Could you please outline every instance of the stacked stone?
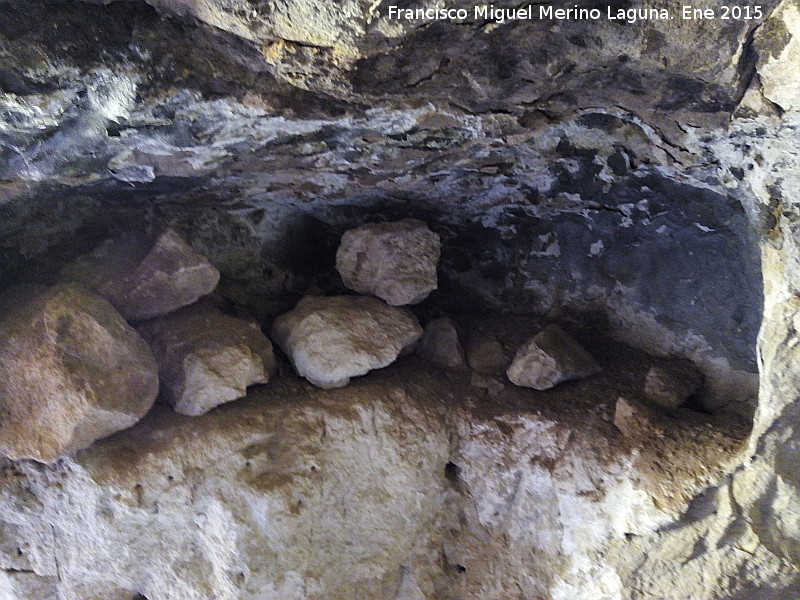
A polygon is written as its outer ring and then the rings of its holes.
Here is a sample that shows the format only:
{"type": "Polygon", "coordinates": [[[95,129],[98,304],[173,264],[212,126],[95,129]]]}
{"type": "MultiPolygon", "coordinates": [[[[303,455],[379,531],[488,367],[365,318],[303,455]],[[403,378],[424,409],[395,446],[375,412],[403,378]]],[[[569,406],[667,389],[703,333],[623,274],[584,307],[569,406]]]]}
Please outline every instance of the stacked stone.
{"type": "MultiPolygon", "coordinates": [[[[215,290],[221,274],[170,229],[153,235],[131,232],[108,241],[65,267],[56,286],[19,286],[0,294],[0,454],[14,459],[27,458],[50,462],[137,422],[150,410],[158,394],[182,415],[199,416],[222,404],[245,396],[248,385],[267,383],[277,370],[272,345],[257,323],[224,314],[203,298],[215,290]]],[[[366,295],[308,296],[274,321],[271,334],[300,375],[319,388],[346,386],[352,378],[389,365],[414,348],[420,356],[444,369],[471,367],[474,380],[495,395],[503,389],[503,372],[513,384],[540,390],[600,373],[601,368],[592,356],[559,326],[551,325],[524,342],[509,364],[503,343],[494,339],[474,340],[465,358],[455,323],[447,317],[431,320],[424,330],[407,306],[421,302],[436,288],[440,240],[422,221],[407,219],[394,222],[367,224],[344,233],[335,262],[345,287],[366,295]]],[[[702,375],[689,361],[663,361],[649,370],[643,386],[644,401],[662,408],[675,409],[702,387],[702,375]]],[[[624,408],[618,420],[621,425],[632,423],[624,408]]]]}
{"type": "Polygon", "coordinates": [[[437,286],[437,266],[440,254],[440,238],[423,222],[412,218],[399,221],[367,224],[345,232],[337,252],[336,267],[346,288],[369,296],[306,297],[291,311],[279,317],[272,326],[271,336],[288,357],[299,374],[315,385],[325,389],[346,386],[351,378],[391,364],[402,354],[411,350],[424,333],[416,318],[405,306],[422,302],[437,286]]]}
{"type": "Polygon", "coordinates": [[[214,290],[219,280],[219,272],[170,229],[156,234],[128,233],[108,241],[64,268],[55,287],[19,286],[0,295],[0,453],[8,458],[51,462],[138,422],[150,410],[159,392],[159,380],[164,397],[182,414],[199,415],[222,403],[244,396],[247,385],[267,382],[275,367],[271,344],[255,323],[227,316],[211,306],[194,304],[214,290]]]}

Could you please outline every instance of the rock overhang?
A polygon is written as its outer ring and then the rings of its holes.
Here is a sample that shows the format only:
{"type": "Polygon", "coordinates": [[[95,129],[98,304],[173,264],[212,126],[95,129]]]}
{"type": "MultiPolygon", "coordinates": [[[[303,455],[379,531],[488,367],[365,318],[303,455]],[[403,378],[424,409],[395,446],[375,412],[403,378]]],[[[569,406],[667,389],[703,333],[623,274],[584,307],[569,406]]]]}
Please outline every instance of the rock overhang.
{"type": "MultiPolygon", "coordinates": [[[[10,3],[0,22],[1,51],[22,59],[0,73],[3,109],[2,151],[3,269],[10,279],[32,275],[46,282],[54,263],[90,249],[108,233],[133,221],[172,225],[223,272],[222,295],[267,321],[287,309],[312,284],[330,293],[337,290],[332,261],[341,232],[365,222],[420,217],[444,239],[439,291],[421,310],[501,309],[589,319],[593,326],[628,333],[628,339],[655,351],[707,357],[706,367],[728,384],[717,396],[742,392],[736,406],[754,399],[755,336],[764,313],[758,362],[762,377],[756,432],[792,429],[781,398],[793,397],[786,349],[778,343],[794,286],[793,228],[791,77],[780,61],[794,52],[792,2],[765,2],[763,18],[748,22],[528,23],[391,23],[378,11],[352,1],[338,13],[308,11],[309,3],[206,3],[206,8],[165,0],[161,2],[10,3]],[[34,17],[58,23],[62,33],[41,32],[24,22],[34,17]],[[761,270],[766,287],[766,312],[762,309],[761,270]]],[[[736,458],[696,505],[719,507],[739,529],[700,535],[710,561],[734,565],[726,549],[740,546],[770,564],[748,527],[750,522],[773,552],[792,555],[781,535],[793,535],[771,508],[751,517],[762,506],[782,506],[788,493],[761,468],[750,493],[739,484],[743,445],[734,442],[736,458]]],[[[474,541],[485,523],[515,514],[515,486],[553,508],[555,495],[532,493],[545,475],[515,477],[501,470],[497,489],[479,492],[488,501],[462,543],[445,543],[446,568],[471,574],[485,547],[474,541]],[[492,501],[507,511],[494,516],[492,501]]],[[[671,542],[713,518],[694,513],[659,531],[660,546],[641,531],[629,531],[615,567],[622,578],[658,595],[659,585],[625,566],[644,544],[657,562],[677,549],[671,542]]],[[[429,591],[409,561],[389,583],[410,597],[429,591]]],[[[691,570],[705,558],[688,555],[681,575],[711,598],[691,570]]],[[[652,455],[653,487],[666,486],[659,464],[670,450],[652,455]]],[[[772,460],[768,436],[759,444],[755,463],[772,460]]],[[[606,571],[596,572],[603,593],[616,593],[606,571]]],[[[483,379],[476,383],[496,402],[497,386],[483,379]]],[[[265,474],[262,489],[275,489],[285,480],[265,474]]],[[[470,574],[471,583],[492,594],[490,581],[470,574]]],[[[482,451],[508,451],[499,437],[482,451]]],[[[466,420],[480,438],[481,417],[466,420]]],[[[779,459],[783,479],[792,453],[779,459]]],[[[449,449],[435,460],[459,461],[449,449]]],[[[787,577],[765,567],[763,577],[787,577]]],[[[147,505],[149,491],[132,498],[147,505]]]]}

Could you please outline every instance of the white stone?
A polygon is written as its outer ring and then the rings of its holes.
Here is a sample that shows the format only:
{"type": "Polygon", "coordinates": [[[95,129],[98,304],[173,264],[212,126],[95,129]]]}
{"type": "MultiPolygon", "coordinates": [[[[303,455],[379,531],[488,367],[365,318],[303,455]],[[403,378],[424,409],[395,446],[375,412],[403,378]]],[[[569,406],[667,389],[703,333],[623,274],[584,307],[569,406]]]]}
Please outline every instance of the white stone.
{"type": "Polygon", "coordinates": [[[361,293],[377,296],[393,306],[399,306],[419,303],[437,288],[437,266],[440,255],[440,240],[438,235],[430,230],[424,222],[414,219],[404,219],[399,221],[367,224],[344,233],[336,257],[336,267],[344,283],[348,288],[361,293]]]}
{"type": "Polygon", "coordinates": [[[139,326],[138,330],[151,347],[158,365],[162,393],[178,413],[191,416],[198,416],[223,403],[244,397],[249,385],[268,382],[276,367],[271,343],[263,333],[257,323],[227,315],[212,307],[192,306],[163,317],[149,321],[139,326]]]}
{"type": "Polygon", "coordinates": [[[539,390],[549,389],[563,382],[587,377],[598,373],[601,369],[592,356],[570,336],[557,325],[551,325],[530,339],[520,347],[507,371],[508,378],[514,384],[539,390]]]}
{"type": "Polygon", "coordinates": [[[761,55],[757,69],[760,76],[764,96],[785,111],[800,111],[800,73],[797,68],[800,63],[800,7],[790,2],[783,2],[768,22],[761,27],[756,35],[755,45],[761,55]]]}
{"type": "Polygon", "coordinates": [[[652,409],[642,404],[619,396],[615,405],[614,424],[624,436],[634,443],[645,443],[654,435],[660,435],[664,432],[658,425],[659,418],[652,409]]]}
{"type": "Polygon", "coordinates": [[[413,314],[404,309],[392,307],[374,298],[350,296],[318,297],[308,296],[301,300],[293,310],[276,319],[271,331],[272,338],[289,357],[298,373],[319,387],[330,388],[345,386],[353,376],[363,375],[372,370],[390,365],[403,351],[412,347],[422,335],[422,330],[413,314]]]}

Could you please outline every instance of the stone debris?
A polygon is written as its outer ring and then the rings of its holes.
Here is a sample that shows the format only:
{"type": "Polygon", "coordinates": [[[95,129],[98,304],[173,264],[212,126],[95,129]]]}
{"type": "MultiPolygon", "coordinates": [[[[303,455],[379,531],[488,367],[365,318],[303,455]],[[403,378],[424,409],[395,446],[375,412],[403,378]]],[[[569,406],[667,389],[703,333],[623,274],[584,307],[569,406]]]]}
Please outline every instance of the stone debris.
{"type": "Polygon", "coordinates": [[[158,391],[157,367],[147,344],[105,299],[75,284],[59,284],[8,313],[0,325],[0,454],[16,459],[27,458],[48,462],[87,446],[96,440],[133,425],[151,408],[158,391]]]}
{"type": "Polygon", "coordinates": [[[430,230],[424,222],[416,219],[404,219],[399,221],[366,224],[344,233],[336,257],[336,267],[346,287],[358,292],[377,296],[393,307],[419,303],[437,288],[437,267],[441,248],[439,236],[430,230]]]}
{"type": "Polygon", "coordinates": [[[614,424],[625,437],[632,441],[646,442],[654,436],[660,436],[664,434],[664,429],[659,425],[661,418],[654,409],[642,403],[629,400],[623,397],[619,397],[615,405],[614,424]]]}
{"type": "Polygon", "coordinates": [[[704,377],[702,373],[694,364],[687,360],[676,360],[664,365],[656,365],[650,368],[645,378],[644,391],[645,399],[652,404],[669,409],[677,408],[683,404],[693,395],[702,389],[704,382],[704,377]]]}
{"type": "Polygon", "coordinates": [[[218,283],[220,275],[216,268],[184,242],[175,231],[169,229],[156,235],[147,235],[140,233],[127,233],[103,243],[90,253],[79,258],[62,270],[61,280],[78,282],[106,298],[127,320],[142,320],[164,315],[193,303],[201,297],[213,291],[218,283]]]}
{"type": "Polygon", "coordinates": [[[492,399],[496,399],[505,388],[504,384],[496,378],[478,373],[472,372],[470,379],[470,385],[475,388],[486,390],[492,399]]]}
{"type": "Polygon", "coordinates": [[[499,341],[492,339],[479,339],[475,340],[470,340],[467,353],[467,359],[470,367],[477,372],[486,375],[496,374],[498,372],[502,372],[507,363],[503,346],[499,341]]]}
{"type": "Polygon", "coordinates": [[[454,368],[464,366],[466,362],[455,324],[451,318],[443,317],[431,321],[426,326],[422,337],[416,349],[417,353],[424,358],[437,365],[446,368],[454,368]]]}
{"type": "Polygon", "coordinates": [[[272,326],[271,337],[289,357],[298,373],[320,388],[332,388],[346,386],[352,376],[364,375],[371,370],[388,366],[405,350],[409,349],[421,338],[422,330],[413,314],[407,310],[389,306],[376,298],[349,296],[317,297],[307,296],[291,311],[279,317],[272,326]]]}
{"type": "Polygon", "coordinates": [[[263,333],[257,323],[224,314],[215,308],[192,306],[158,319],[147,322],[138,327],[139,332],[150,345],[158,365],[163,395],[178,413],[190,416],[199,416],[221,404],[244,397],[249,385],[268,382],[275,373],[276,364],[271,343],[263,333]]]}
{"type": "Polygon", "coordinates": [[[591,355],[576,341],[557,325],[550,325],[527,341],[520,347],[507,371],[508,378],[514,384],[539,390],[546,390],[566,381],[588,377],[601,371],[600,367],[591,355]]]}

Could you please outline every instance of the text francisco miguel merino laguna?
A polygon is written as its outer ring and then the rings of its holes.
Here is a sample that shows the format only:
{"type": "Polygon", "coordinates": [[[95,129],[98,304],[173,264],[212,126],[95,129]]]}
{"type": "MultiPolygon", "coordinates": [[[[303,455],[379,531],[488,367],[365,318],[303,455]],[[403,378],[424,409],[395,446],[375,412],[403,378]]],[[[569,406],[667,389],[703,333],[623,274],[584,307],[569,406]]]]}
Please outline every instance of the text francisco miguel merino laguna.
{"type": "Polygon", "coordinates": [[[674,12],[664,8],[614,8],[607,6],[605,11],[598,8],[587,8],[576,5],[569,8],[557,8],[548,4],[540,4],[509,8],[497,7],[491,4],[477,5],[470,10],[466,8],[445,8],[441,7],[419,8],[403,8],[392,5],[385,7],[382,12],[392,19],[433,21],[438,20],[464,21],[471,17],[475,20],[494,21],[498,23],[519,20],[598,20],[602,19],[622,21],[633,23],[643,20],[668,20],[676,18],[684,20],[718,19],[723,20],[754,20],[762,17],[761,6],[743,5],[734,6],[721,5],[715,8],[695,8],[689,5],[678,6],[674,12]]]}

